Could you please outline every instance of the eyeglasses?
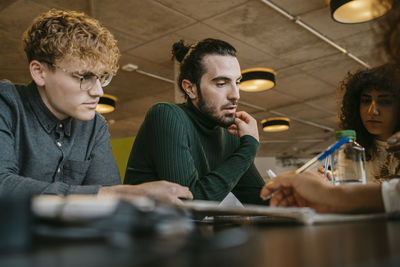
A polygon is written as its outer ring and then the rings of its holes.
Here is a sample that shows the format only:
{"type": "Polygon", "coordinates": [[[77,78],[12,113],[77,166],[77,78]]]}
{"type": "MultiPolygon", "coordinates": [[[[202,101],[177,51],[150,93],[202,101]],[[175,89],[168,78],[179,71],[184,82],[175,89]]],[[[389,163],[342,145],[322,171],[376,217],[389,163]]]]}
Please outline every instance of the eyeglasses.
{"type": "Polygon", "coordinates": [[[97,80],[99,80],[102,87],[106,87],[111,81],[113,77],[113,75],[108,73],[101,75],[97,75],[93,73],[89,73],[87,74],[81,75],[75,72],[71,72],[63,68],[56,65],[56,64],[45,61],[42,61],[54,67],[58,68],[64,72],[69,74],[74,77],[79,79],[80,81],[80,89],[84,91],[87,91],[92,89],[96,84],[97,80]]]}

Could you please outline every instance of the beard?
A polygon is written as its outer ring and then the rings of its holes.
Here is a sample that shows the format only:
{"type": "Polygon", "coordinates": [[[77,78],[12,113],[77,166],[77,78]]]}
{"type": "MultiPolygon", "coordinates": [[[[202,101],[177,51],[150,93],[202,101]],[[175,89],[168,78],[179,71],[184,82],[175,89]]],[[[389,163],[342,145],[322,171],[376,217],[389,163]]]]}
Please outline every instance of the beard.
{"type": "Polygon", "coordinates": [[[235,114],[220,114],[222,115],[218,114],[223,111],[223,109],[232,105],[236,105],[236,101],[232,101],[223,105],[220,107],[212,106],[208,105],[202,96],[200,90],[197,91],[199,91],[198,96],[199,97],[198,108],[202,114],[203,114],[214,121],[220,126],[226,128],[227,128],[235,122],[235,114]]]}

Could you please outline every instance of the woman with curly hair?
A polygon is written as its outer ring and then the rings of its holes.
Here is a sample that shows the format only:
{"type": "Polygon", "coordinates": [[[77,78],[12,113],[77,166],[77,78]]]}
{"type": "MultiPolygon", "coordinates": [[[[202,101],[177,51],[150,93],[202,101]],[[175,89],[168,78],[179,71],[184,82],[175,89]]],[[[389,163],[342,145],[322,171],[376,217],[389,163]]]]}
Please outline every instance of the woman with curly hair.
{"type": "MultiPolygon", "coordinates": [[[[395,65],[400,66],[400,0],[394,0],[392,11],[386,16],[385,25],[385,44],[394,65],[386,65],[370,70],[361,71],[349,77],[345,83],[348,89],[344,98],[340,126],[357,130],[358,140],[366,149],[370,160],[368,164],[374,164],[378,166],[378,171],[386,178],[398,177],[398,159],[385,151],[400,152],[399,109],[399,95],[400,68],[395,65]],[[387,168],[380,169],[377,162],[382,162],[387,168]],[[387,139],[388,149],[384,145],[387,139]],[[382,142],[382,147],[377,143],[382,142]],[[389,161],[385,161],[389,155],[389,161]],[[384,155],[380,156],[381,150],[384,155]]],[[[289,172],[280,175],[266,183],[260,194],[261,198],[266,198],[272,194],[270,201],[270,206],[310,206],[319,212],[340,213],[379,212],[384,211],[393,216],[400,217],[400,179],[393,179],[380,183],[334,185],[321,179],[319,174],[308,172],[298,174],[294,172],[289,172]]]]}
{"type": "Polygon", "coordinates": [[[353,74],[349,74],[347,78],[341,83],[341,88],[344,92],[341,109],[340,120],[340,128],[356,130],[357,136],[357,142],[365,148],[367,161],[367,176],[369,181],[374,181],[379,182],[400,176],[400,160],[395,154],[387,150],[387,139],[400,130],[400,70],[393,64],[386,64],[375,68],[359,71],[353,74]]]}

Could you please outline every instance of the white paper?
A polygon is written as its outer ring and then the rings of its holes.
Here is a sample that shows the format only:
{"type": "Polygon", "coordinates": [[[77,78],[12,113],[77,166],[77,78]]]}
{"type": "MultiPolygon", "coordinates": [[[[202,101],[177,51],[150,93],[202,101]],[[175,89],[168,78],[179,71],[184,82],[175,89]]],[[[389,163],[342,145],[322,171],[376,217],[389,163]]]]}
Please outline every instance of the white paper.
{"type": "Polygon", "coordinates": [[[227,196],[220,202],[219,207],[231,207],[244,208],[243,204],[237,199],[233,193],[229,192],[227,196]]]}

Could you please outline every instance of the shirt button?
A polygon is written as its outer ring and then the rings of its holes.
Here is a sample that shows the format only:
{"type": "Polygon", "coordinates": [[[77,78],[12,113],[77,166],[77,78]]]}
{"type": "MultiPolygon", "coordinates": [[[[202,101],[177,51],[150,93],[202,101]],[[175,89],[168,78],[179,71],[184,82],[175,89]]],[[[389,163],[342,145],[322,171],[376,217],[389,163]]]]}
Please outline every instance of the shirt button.
{"type": "Polygon", "coordinates": [[[58,147],[61,147],[62,145],[58,140],[57,143],[56,143],[58,147]]]}
{"type": "Polygon", "coordinates": [[[59,128],[63,128],[63,126],[60,122],[59,127],[59,128]]]}
{"type": "Polygon", "coordinates": [[[59,167],[57,170],[57,172],[58,174],[61,170],[59,167]]]}

